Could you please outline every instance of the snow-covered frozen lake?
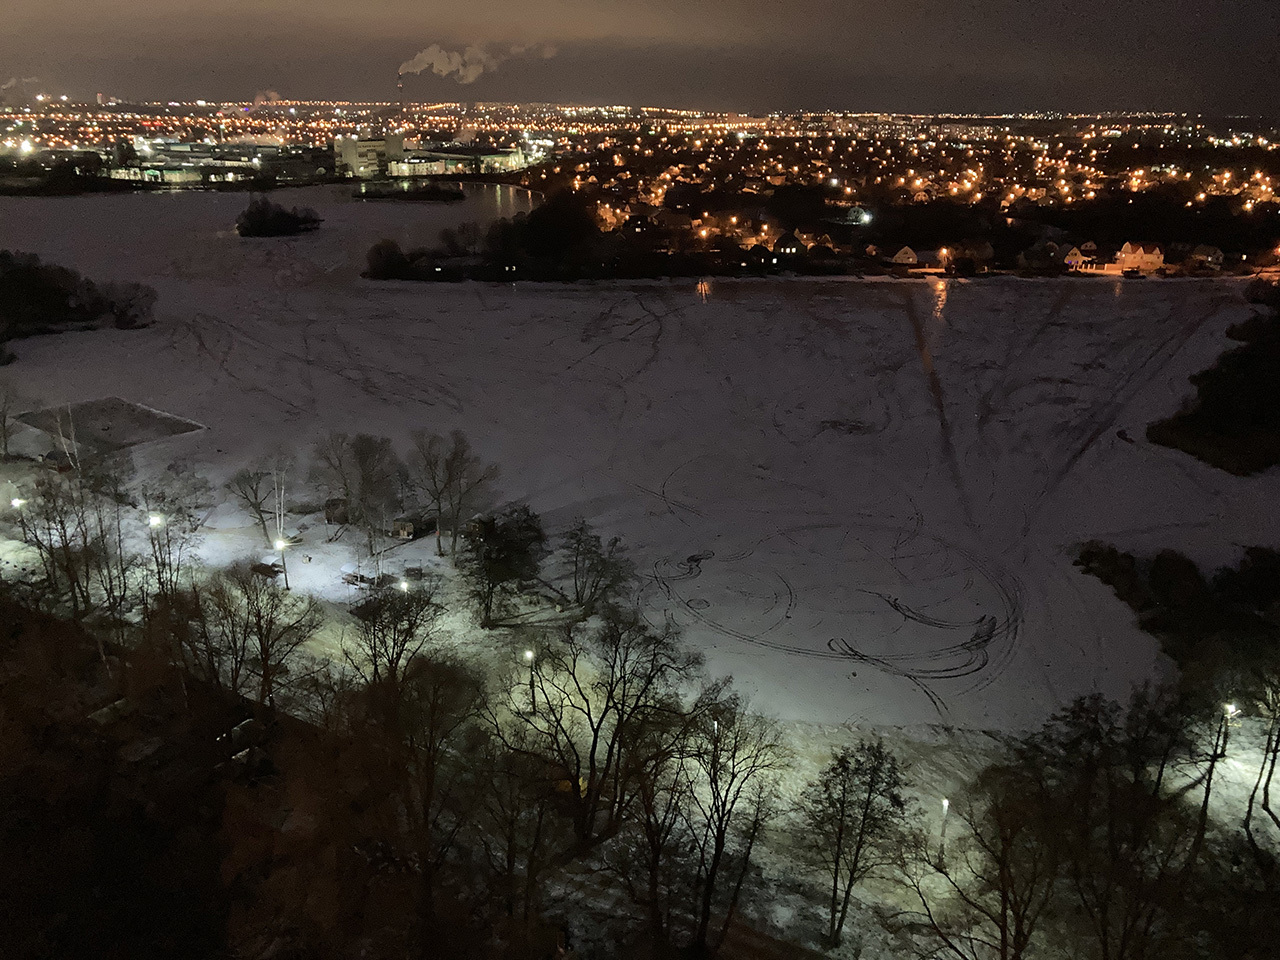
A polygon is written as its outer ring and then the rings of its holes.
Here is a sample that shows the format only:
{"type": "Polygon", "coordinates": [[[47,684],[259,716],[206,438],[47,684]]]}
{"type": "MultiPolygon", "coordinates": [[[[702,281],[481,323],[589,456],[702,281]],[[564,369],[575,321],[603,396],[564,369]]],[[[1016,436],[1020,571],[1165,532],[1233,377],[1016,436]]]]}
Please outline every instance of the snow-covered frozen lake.
{"type": "Polygon", "coordinates": [[[464,429],[482,454],[503,465],[502,493],[527,498],[553,528],[580,516],[626,539],[646,576],[651,616],[671,616],[717,671],[732,673],[760,706],[786,719],[831,723],[937,723],[1006,728],[1029,727],[1074,694],[1097,689],[1116,696],[1163,669],[1155,646],[1107,589],[1071,566],[1076,544],[1097,537],[1140,552],[1173,545],[1210,564],[1233,560],[1240,545],[1277,541],[1275,476],[1236,480],[1143,440],[1146,422],[1173,410],[1190,389],[1186,378],[1223,351],[1225,328],[1249,314],[1238,283],[1179,281],[729,281],[542,286],[372,284],[357,277],[365,249],[382,235],[418,244],[482,211],[358,202],[301,191],[277,194],[278,202],[316,206],[327,221],[317,234],[284,241],[241,241],[228,231],[244,195],[191,194],[69,199],[0,199],[0,247],[30,250],[95,277],[146,281],[160,290],[159,323],[145,331],[78,334],[20,342],[8,378],[45,404],[119,395],[211,428],[138,448],[140,462],[192,458],[215,482],[264,451],[306,448],[331,428],[404,437],[413,429],[464,429]]]}

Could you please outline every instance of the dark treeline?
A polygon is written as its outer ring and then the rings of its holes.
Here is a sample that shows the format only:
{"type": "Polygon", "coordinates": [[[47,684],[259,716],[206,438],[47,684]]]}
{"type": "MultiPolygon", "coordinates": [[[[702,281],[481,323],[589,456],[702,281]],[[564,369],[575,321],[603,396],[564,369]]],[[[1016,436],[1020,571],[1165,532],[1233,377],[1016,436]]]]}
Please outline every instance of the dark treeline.
{"type": "MultiPolygon", "coordinates": [[[[70,268],[44,263],[34,254],[0,250],[0,342],[72,329],[89,329],[107,323],[121,329],[138,328],[150,322],[156,298],[155,289],[139,284],[94,283],[70,268]]],[[[5,353],[5,360],[13,360],[12,355],[5,353]]]]}
{"type": "Polygon", "coordinates": [[[1152,442],[1179,449],[1211,465],[1240,476],[1250,475],[1280,463],[1280,403],[1276,402],[1275,385],[1280,382],[1280,284],[1259,279],[1249,285],[1247,297],[1263,309],[1250,320],[1229,330],[1227,336],[1244,344],[1223,354],[1214,366],[1190,377],[1197,393],[1180,413],[1150,425],[1146,434],[1152,442]]]}
{"type": "MultiPolygon", "coordinates": [[[[198,527],[215,494],[194,472],[175,466],[153,481],[134,478],[126,460],[79,462],[31,481],[10,532],[35,550],[40,570],[0,593],[0,834],[3,931],[20,956],[345,957],[757,956],[745,925],[762,925],[782,888],[804,899],[799,935],[816,947],[858,951],[874,936],[902,956],[1013,960],[1040,956],[1129,960],[1268,956],[1280,911],[1271,787],[1280,686],[1233,684],[1233,710],[1223,713],[1226,679],[1206,682],[1197,657],[1182,657],[1183,682],[1166,690],[1140,689],[1124,704],[1083,697],[1028,735],[998,741],[938,822],[936,791],[882,739],[850,736],[801,779],[783,731],[704,665],[669,622],[651,620],[636,603],[641,580],[624,544],[579,521],[552,533],[527,505],[500,502],[496,472],[461,435],[419,432],[402,448],[377,435],[330,434],[317,445],[308,471],[281,459],[247,466],[227,486],[267,539],[289,545],[286,520],[319,510],[283,495],[303,472],[328,521],[367,562],[355,599],[343,610],[286,587],[280,566],[252,557],[216,571],[195,564],[198,527]],[[454,557],[442,578],[383,576],[380,538],[408,512],[454,557]],[[1237,708],[1263,718],[1267,740],[1244,821],[1220,816],[1223,763],[1240,761],[1237,708]]],[[[1223,598],[1202,614],[1228,638],[1268,619],[1280,592],[1280,561],[1262,554],[1212,589],[1223,598]],[[1231,619],[1232,602],[1250,606],[1254,620],[1231,619]]],[[[1272,632],[1234,659],[1234,675],[1271,676],[1272,632]]],[[[1172,603],[1186,577],[1173,575],[1142,588],[1172,603]]]]}

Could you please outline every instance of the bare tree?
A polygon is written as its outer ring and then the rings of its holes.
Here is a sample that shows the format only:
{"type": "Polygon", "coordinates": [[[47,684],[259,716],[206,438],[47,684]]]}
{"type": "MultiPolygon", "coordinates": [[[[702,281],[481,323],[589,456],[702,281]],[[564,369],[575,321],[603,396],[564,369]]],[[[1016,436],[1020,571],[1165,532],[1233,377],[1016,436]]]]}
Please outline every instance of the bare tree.
{"type": "Polygon", "coordinates": [[[556,810],[564,792],[557,788],[562,782],[550,773],[532,743],[521,742],[527,731],[515,727],[500,738],[491,738],[479,754],[477,764],[483,776],[483,787],[477,808],[476,833],[488,866],[490,893],[508,917],[528,921],[538,913],[540,902],[540,881],[554,858],[572,838],[556,810]]]}
{"type": "Polygon", "coordinates": [[[416,658],[409,663],[402,682],[403,745],[406,749],[408,778],[405,802],[423,880],[422,887],[427,915],[434,915],[435,884],[461,830],[473,820],[477,786],[472,766],[472,746],[477,738],[472,723],[479,715],[485,692],[479,676],[455,659],[437,656],[416,658]]]}
{"type": "Polygon", "coordinates": [[[1191,879],[1204,846],[1215,770],[1225,753],[1229,727],[1220,713],[1201,720],[1186,702],[1165,691],[1154,692],[1144,686],[1136,691],[1125,709],[1096,696],[1080,699],[1018,745],[1018,763],[1052,784],[1050,828],[1062,838],[1062,865],[1066,888],[1087,925],[1100,960],[1146,960],[1179,940],[1180,900],[1191,879]]]}
{"type": "Polygon", "coordinates": [[[705,692],[685,711],[653,716],[633,745],[634,797],[621,831],[605,851],[604,862],[644,914],[651,956],[671,955],[680,929],[689,926],[696,882],[696,846],[690,826],[695,770],[693,755],[697,742],[696,733],[703,708],[718,702],[724,686],[718,683],[705,692]]]}
{"type": "Polygon", "coordinates": [[[136,518],[127,485],[132,475],[132,463],[126,456],[97,464],[82,477],[92,494],[88,521],[91,543],[91,565],[102,607],[121,638],[124,630],[123,614],[137,588],[143,560],[129,545],[136,518]]]}
{"type": "Polygon", "coordinates": [[[414,851],[424,917],[434,916],[437,884],[462,829],[475,820],[482,779],[476,772],[476,754],[484,733],[475,725],[485,696],[481,677],[455,657],[435,654],[411,658],[398,673],[384,673],[376,680],[368,681],[353,700],[353,727],[390,761],[385,775],[395,792],[397,819],[414,851]]]}
{"type": "Polygon", "coordinates": [[[46,579],[54,597],[65,599],[70,604],[72,616],[79,617],[92,608],[92,585],[91,534],[89,520],[88,492],[77,471],[67,475],[49,475],[37,479],[32,497],[23,509],[25,534],[40,556],[46,579]]]}
{"type": "MultiPolygon", "coordinates": [[[[125,489],[129,463],[125,461],[101,461],[64,475],[51,475],[38,478],[31,498],[21,506],[24,535],[39,553],[51,597],[69,603],[72,616],[78,618],[92,613],[105,616],[108,628],[123,633],[122,615],[136,585],[139,560],[128,544],[133,512],[125,489]]],[[[103,664],[108,661],[100,633],[95,631],[103,664]]]]}
{"type": "Polygon", "coordinates": [[[268,546],[272,545],[274,540],[268,526],[268,516],[274,497],[274,489],[271,472],[260,468],[242,468],[235,473],[227,483],[227,488],[233,496],[258,524],[268,546]]]}
{"type": "Polygon", "coordinates": [[[215,575],[207,584],[193,586],[195,629],[188,634],[188,653],[205,676],[237,694],[253,696],[258,705],[273,705],[276,693],[287,683],[302,646],[314,636],[324,621],[318,601],[285,591],[274,580],[254,572],[251,562],[241,560],[215,575]]]}
{"type": "Polygon", "coordinates": [[[803,832],[803,847],[808,858],[829,880],[827,945],[838,945],[846,919],[854,887],[877,870],[895,861],[907,815],[903,778],[896,758],[879,737],[834,751],[830,762],[802,795],[798,811],[803,832]]]}
{"type": "Polygon", "coordinates": [[[10,443],[14,428],[14,413],[27,402],[9,382],[0,383],[0,456],[7,460],[10,455],[10,443]]]}
{"type": "Polygon", "coordinates": [[[378,538],[385,533],[401,502],[401,485],[404,468],[388,438],[364,434],[331,433],[316,446],[316,478],[331,496],[344,501],[350,522],[365,532],[367,553],[371,557],[377,557],[378,538]]]}
{"type": "Polygon", "coordinates": [[[440,583],[437,578],[430,578],[414,585],[380,591],[352,610],[358,622],[351,641],[344,640],[342,648],[344,659],[367,683],[399,682],[431,639],[443,607],[437,599],[440,583]]]}
{"type": "Polygon", "coordinates": [[[509,718],[494,715],[494,730],[513,749],[532,753],[571,786],[564,799],[571,816],[577,844],[585,849],[616,833],[633,798],[644,751],[656,748],[647,734],[666,718],[680,713],[679,685],[697,674],[702,659],[682,646],[671,627],[652,631],[634,611],[610,609],[598,625],[566,625],[537,651],[530,662],[528,686],[517,684],[507,693],[506,706],[509,718]]]}
{"type": "Polygon", "coordinates": [[[447,439],[439,434],[417,431],[412,436],[413,447],[409,462],[410,474],[414,487],[437,517],[437,552],[443,555],[443,529],[447,524],[451,534],[450,553],[456,555],[459,529],[463,520],[482,509],[499,474],[498,466],[485,463],[472,451],[469,440],[460,430],[453,430],[447,439]]]}
{"type": "Polygon", "coordinates": [[[785,755],[777,725],[760,715],[751,713],[737,696],[729,696],[702,717],[694,760],[696,775],[690,821],[697,855],[696,913],[692,949],[697,954],[714,954],[720,949],[735,917],[742,890],[750,871],[752,854],[764,828],[778,814],[777,778],[783,768],[785,755]],[[712,917],[718,913],[720,920],[713,931],[712,917]]]}
{"type": "Polygon", "coordinates": [[[900,876],[919,901],[927,937],[939,953],[957,960],[1021,960],[1034,952],[1036,932],[1047,916],[1059,889],[1062,848],[1053,820],[1053,801],[1046,784],[1031,772],[1010,764],[988,768],[979,778],[972,797],[954,806],[964,831],[950,843],[948,856],[930,851],[929,840],[920,834],[912,844],[905,844],[900,876]]]}
{"type": "Polygon", "coordinates": [[[1280,664],[1272,656],[1254,669],[1254,703],[1265,724],[1264,740],[1256,778],[1250,791],[1243,819],[1243,826],[1247,841],[1255,859],[1270,866],[1271,856],[1258,842],[1254,829],[1255,812],[1260,809],[1270,821],[1275,831],[1280,832],[1280,813],[1272,807],[1271,792],[1277,766],[1280,761],[1280,664]]]}
{"type": "Polygon", "coordinates": [[[162,597],[172,597],[184,587],[196,534],[202,522],[203,512],[208,505],[210,492],[207,482],[184,464],[175,463],[169,466],[161,478],[145,486],[142,492],[143,519],[148,533],[151,587],[162,597]]]}

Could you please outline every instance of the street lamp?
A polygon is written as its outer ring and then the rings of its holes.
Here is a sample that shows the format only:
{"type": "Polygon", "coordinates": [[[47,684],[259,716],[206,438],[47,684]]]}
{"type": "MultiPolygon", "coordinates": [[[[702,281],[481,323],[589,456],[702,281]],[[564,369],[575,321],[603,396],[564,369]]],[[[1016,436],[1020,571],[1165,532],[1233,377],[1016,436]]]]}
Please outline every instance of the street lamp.
{"type": "Polygon", "coordinates": [[[277,539],[274,544],[276,550],[279,552],[284,579],[285,590],[289,590],[290,588],[288,576],[285,550],[287,546],[287,542],[282,539],[277,539]]]}
{"type": "Polygon", "coordinates": [[[158,528],[164,525],[164,519],[161,515],[153,513],[148,516],[148,524],[150,528],[158,528]]]}
{"type": "Polygon", "coordinates": [[[15,497],[11,499],[11,505],[18,515],[23,541],[27,542],[28,534],[25,518],[25,512],[21,509],[27,502],[27,500],[19,497],[15,497]]]}
{"type": "Polygon", "coordinates": [[[949,810],[949,799],[944,797],[942,800],[942,805],[943,813],[940,834],[939,849],[939,864],[945,864],[945,836],[949,810]]]}
{"type": "Polygon", "coordinates": [[[536,713],[536,701],[534,677],[534,663],[535,655],[533,649],[526,649],[523,655],[526,662],[529,666],[529,684],[531,704],[531,709],[536,713]]]}

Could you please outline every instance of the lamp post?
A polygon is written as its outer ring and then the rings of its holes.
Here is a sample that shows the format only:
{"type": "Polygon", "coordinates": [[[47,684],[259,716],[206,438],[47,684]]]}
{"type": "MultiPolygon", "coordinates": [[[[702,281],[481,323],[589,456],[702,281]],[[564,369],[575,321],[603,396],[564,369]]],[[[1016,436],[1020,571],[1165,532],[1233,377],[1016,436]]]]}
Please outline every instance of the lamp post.
{"type": "Polygon", "coordinates": [[[942,808],[943,812],[940,835],[939,856],[939,865],[945,865],[945,836],[949,810],[949,799],[944,797],[942,800],[942,808]]]}
{"type": "Polygon", "coordinates": [[[285,540],[281,539],[277,539],[274,545],[280,556],[285,588],[286,591],[290,589],[288,574],[287,570],[286,551],[287,544],[285,540]]]}
{"type": "Polygon", "coordinates": [[[526,649],[524,652],[524,658],[529,667],[529,685],[531,705],[531,710],[536,713],[536,700],[534,676],[534,663],[535,655],[533,649],[526,649]]]}
{"type": "Polygon", "coordinates": [[[22,508],[28,501],[19,497],[15,497],[11,499],[11,507],[17,512],[24,543],[28,538],[28,534],[25,519],[25,513],[22,508]]]}

